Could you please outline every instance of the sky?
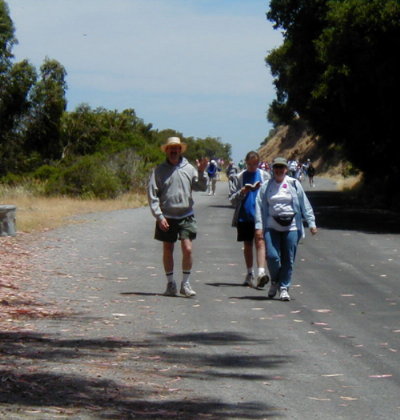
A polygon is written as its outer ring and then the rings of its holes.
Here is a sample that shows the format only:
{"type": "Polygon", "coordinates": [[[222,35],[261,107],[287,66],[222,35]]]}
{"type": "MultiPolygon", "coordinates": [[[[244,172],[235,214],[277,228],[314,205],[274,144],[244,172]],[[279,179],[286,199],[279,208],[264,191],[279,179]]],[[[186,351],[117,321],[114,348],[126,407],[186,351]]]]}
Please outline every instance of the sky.
{"type": "Polygon", "coordinates": [[[283,41],[281,35],[265,17],[270,3],[266,0],[6,0],[15,28],[15,33],[18,43],[13,50],[16,61],[28,59],[38,70],[46,57],[59,61],[67,71],[67,92],[68,110],[74,110],[79,104],[86,103],[93,108],[102,107],[113,110],[133,108],[138,116],[158,130],[171,129],[179,131],[186,137],[203,138],[208,136],[215,137],[232,146],[232,156],[236,163],[250,150],[257,150],[272,127],[266,118],[266,112],[275,95],[271,74],[264,58],[283,41]]]}

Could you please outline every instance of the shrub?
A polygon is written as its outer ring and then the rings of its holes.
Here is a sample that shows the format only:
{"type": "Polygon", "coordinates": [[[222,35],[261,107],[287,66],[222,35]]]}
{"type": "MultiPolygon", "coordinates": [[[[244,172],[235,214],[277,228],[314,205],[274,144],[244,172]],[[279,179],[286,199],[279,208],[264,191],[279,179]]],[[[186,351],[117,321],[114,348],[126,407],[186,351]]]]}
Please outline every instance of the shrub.
{"type": "Polygon", "coordinates": [[[56,175],[60,173],[60,169],[57,167],[49,165],[42,165],[37,169],[33,172],[32,177],[39,180],[44,181],[56,176],[56,175]]]}
{"type": "Polygon", "coordinates": [[[59,194],[73,196],[82,196],[86,198],[94,197],[103,199],[108,198],[114,198],[122,192],[123,188],[118,176],[107,168],[105,157],[98,155],[89,155],[81,158],[74,164],[62,170],[50,179],[46,189],[47,193],[52,195],[59,194]]]}
{"type": "Polygon", "coordinates": [[[4,184],[8,186],[16,186],[22,183],[24,179],[24,178],[22,175],[10,173],[7,173],[5,176],[1,177],[0,182],[2,184],[4,184]]]}

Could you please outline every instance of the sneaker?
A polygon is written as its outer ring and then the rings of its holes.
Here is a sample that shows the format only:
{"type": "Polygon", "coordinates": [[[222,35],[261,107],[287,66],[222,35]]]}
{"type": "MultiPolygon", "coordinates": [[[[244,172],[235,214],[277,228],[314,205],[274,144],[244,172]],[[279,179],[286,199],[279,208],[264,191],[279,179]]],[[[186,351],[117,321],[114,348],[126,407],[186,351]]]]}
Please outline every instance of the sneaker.
{"type": "Polygon", "coordinates": [[[273,298],[274,298],[278,290],[279,286],[279,284],[274,282],[271,282],[270,288],[268,292],[268,297],[272,299],[273,298]]]}
{"type": "Polygon", "coordinates": [[[254,281],[254,274],[250,273],[249,272],[246,276],[245,281],[242,286],[253,287],[254,281]]]}
{"type": "Polygon", "coordinates": [[[167,287],[164,293],[164,296],[177,296],[177,287],[175,282],[168,282],[167,287]]]}
{"type": "Polygon", "coordinates": [[[269,276],[265,273],[266,274],[262,274],[257,277],[257,287],[259,288],[263,288],[269,281],[269,276]]]}
{"type": "Polygon", "coordinates": [[[187,297],[191,297],[196,295],[196,293],[191,287],[189,283],[186,283],[181,285],[180,293],[185,296],[187,297]]]}
{"type": "Polygon", "coordinates": [[[280,300],[285,301],[290,301],[290,296],[287,289],[285,288],[281,288],[280,293],[280,300]]]}

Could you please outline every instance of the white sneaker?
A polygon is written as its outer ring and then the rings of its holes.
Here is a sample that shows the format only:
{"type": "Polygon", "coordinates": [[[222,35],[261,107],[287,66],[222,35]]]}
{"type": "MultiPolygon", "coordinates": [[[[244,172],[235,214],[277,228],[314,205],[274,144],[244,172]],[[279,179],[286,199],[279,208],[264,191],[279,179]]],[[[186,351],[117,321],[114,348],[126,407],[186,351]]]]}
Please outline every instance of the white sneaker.
{"type": "Polygon", "coordinates": [[[191,297],[196,295],[196,293],[191,287],[189,283],[186,283],[181,285],[180,293],[185,296],[187,297],[191,297]]]}
{"type": "Polygon", "coordinates": [[[272,299],[273,298],[274,298],[277,292],[279,287],[279,283],[275,282],[277,283],[271,281],[270,289],[269,289],[268,293],[268,297],[272,299]]]}
{"type": "Polygon", "coordinates": [[[168,282],[167,287],[164,293],[164,296],[177,296],[177,287],[175,282],[168,282]]]}
{"type": "Polygon", "coordinates": [[[290,301],[290,296],[288,292],[287,288],[281,288],[280,291],[280,300],[285,301],[290,301]]]}
{"type": "Polygon", "coordinates": [[[265,272],[264,274],[258,275],[256,284],[258,288],[263,288],[269,281],[269,277],[265,272]]]}
{"type": "Polygon", "coordinates": [[[246,276],[245,281],[242,286],[253,287],[254,283],[254,274],[250,273],[249,272],[246,276]]]}

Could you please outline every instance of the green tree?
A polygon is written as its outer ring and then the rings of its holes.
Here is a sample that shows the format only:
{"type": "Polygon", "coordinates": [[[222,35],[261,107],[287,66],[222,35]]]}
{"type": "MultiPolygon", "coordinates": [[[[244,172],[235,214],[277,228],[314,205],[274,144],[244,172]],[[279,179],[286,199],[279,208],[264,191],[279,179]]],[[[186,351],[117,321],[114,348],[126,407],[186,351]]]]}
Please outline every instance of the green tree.
{"type": "Polygon", "coordinates": [[[27,112],[30,108],[29,93],[36,80],[36,72],[33,66],[26,60],[13,64],[12,48],[17,42],[14,36],[14,29],[12,21],[10,17],[8,8],[5,2],[0,0],[0,129],[0,174],[4,174],[10,171],[20,171],[26,166],[26,160],[23,151],[23,128],[27,112]]]}
{"type": "Polygon", "coordinates": [[[324,26],[327,4],[327,0],[272,0],[267,17],[274,22],[275,29],[283,29],[284,43],[279,47],[275,49],[267,56],[266,61],[269,66],[274,79],[277,96],[276,100],[271,104],[268,117],[275,125],[283,123],[287,124],[298,112],[303,119],[310,108],[311,93],[322,69],[316,55],[314,41],[320,34],[324,26]]]}
{"type": "Polygon", "coordinates": [[[400,49],[400,2],[396,0],[326,0],[272,0],[267,17],[274,22],[276,28],[283,30],[284,43],[269,54],[266,60],[272,72],[277,93],[277,98],[270,107],[269,116],[286,123],[290,116],[297,114],[308,122],[317,133],[330,142],[340,144],[349,160],[364,172],[369,183],[377,179],[389,195],[391,182],[398,180],[400,174],[396,156],[393,152],[398,144],[397,124],[399,85],[397,80],[400,68],[395,52],[400,49]]]}
{"type": "Polygon", "coordinates": [[[61,121],[62,116],[66,108],[66,98],[65,96],[67,87],[65,79],[66,75],[66,69],[57,61],[46,58],[40,69],[41,77],[32,90],[31,97],[32,107],[27,125],[26,142],[26,147],[29,152],[37,151],[44,160],[50,160],[59,159],[62,154],[61,121]]]}
{"type": "Polygon", "coordinates": [[[231,150],[231,145],[222,143],[220,139],[211,137],[207,137],[203,139],[199,138],[197,139],[189,138],[185,140],[188,144],[188,148],[185,154],[189,160],[194,161],[199,158],[206,157],[210,159],[215,158],[219,158],[228,161],[230,160],[231,150]]]}
{"type": "Polygon", "coordinates": [[[24,130],[26,119],[30,109],[29,93],[36,80],[36,72],[34,67],[25,60],[15,64],[10,68],[6,82],[3,86],[3,90],[1,96],[1,106],[0,117],[1,121],[0,140],[0,173],[4,174],[8,172],[21,172],[30,168],[30,160],[26,157],[24,144],[25,140],[24,134],[24,130]]]}
{"type": "MultiPolygon", "coordinates": [[[[4,0],[0,0],[0,79],[3,73],[7,72],[8,69],[11,63],[11,59],[13,58],[12,51],[13,47],[17,41],[14,35],[15,29],[12,21],[10,15],[8,7],[4,0]]],[[[3,85],[0,83],[0,87],[3,85]]]]}
{"type": "Polygon", "coordinates": [[[106,129],[102,125],[100,115],[103,111],[99,109],[93,111],[90,106],[86,104],[81,104],[72,112],[65,112],[62,117],[61,126],[61,131],[63,147],[63,158],[68,158],[72,156],[90,154],[96,151],[101,141],[101,139],[106,133],[106,129]]]}
{"type": "Polygon", "coordinates": [[[100,107],[93,110],[86,104],[81,104],[72,112],[65,112],[62,119],[62,136],[64,148],[63,157],[67,158],[72,156],[92,154],[96,152],[107,153],[115,153],[127,148],[136,149],[137,153],[144,155],[143,149],[146,146],[153,147],[157,142],[157,138],[152,129],[152,124],[145,124],[143,120],[137,117],[134,109],[126,109],[121,112],[114,110],[110,110],[100,107]]]}

